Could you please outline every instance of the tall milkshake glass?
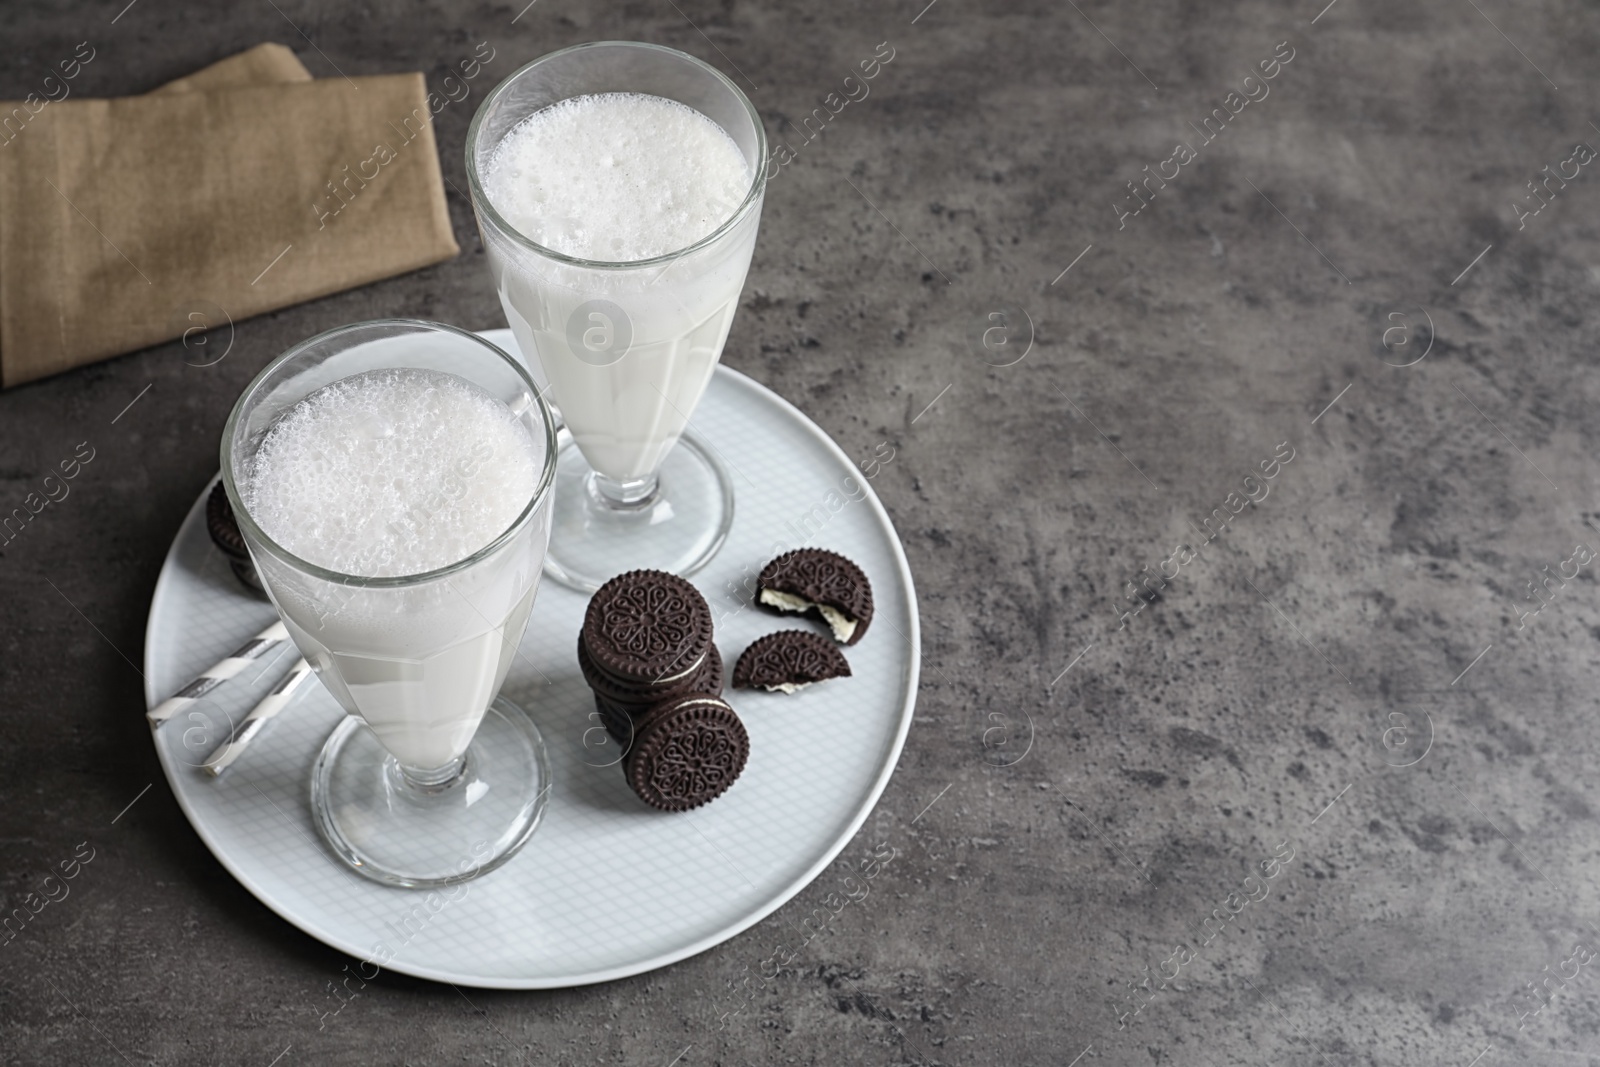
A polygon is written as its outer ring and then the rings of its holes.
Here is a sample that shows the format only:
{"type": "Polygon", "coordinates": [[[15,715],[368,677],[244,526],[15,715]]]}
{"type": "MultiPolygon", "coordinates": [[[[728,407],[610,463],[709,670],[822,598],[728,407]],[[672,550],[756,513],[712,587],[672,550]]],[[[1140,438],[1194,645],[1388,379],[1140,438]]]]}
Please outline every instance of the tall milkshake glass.
{"type": "Polygon", "coordinates": [[[733,485],[715,448],[691,428],[691,417],[719,360],[752,256],[764,192],[766,139],[758,114],[740,89],[713,67],[676,50],[634,42],[601,42],[568,48],[535,60],[511,75],[486,98],[470,126],[466,156],[469,185],[489,263],[510,326],[537,379],[546,382],[564,423],[557,478],[554,526],[545,568],[557,581],[590,591],[620,571],[649,567],[687,576],[706,564],[725,540],[733,515],[733,485]],[[486,179],[507,136],[533,115],[575,97],[620,93],[649,95],[686,105],[713,121],[733,141],[748,170],[748,186],[729,215],[701,239],[651,258],[613,262],[570,255],[537,242],[514,226],[486,192],[486,179]]]}
{"type": "Polygon", "coordinates": [[[359,873],[387,884],[411,887],[450,885],[492,870],[523,846],[540,820],[551,779],[544,744],[529,716],[499,693],[529,618],[548,540],[556,445],[552,416],[523,365],[479,337],[439,324],[390,319],[342,327],[300,343],[269,364],[243,392],[226,424],[220,449],[223,482],[256,568],[294,643],[347,713],[316,760],[311,788],[315,821],[334,853],[359,873]],[[343,571],[312,560],[343,560],[343,571]]]}

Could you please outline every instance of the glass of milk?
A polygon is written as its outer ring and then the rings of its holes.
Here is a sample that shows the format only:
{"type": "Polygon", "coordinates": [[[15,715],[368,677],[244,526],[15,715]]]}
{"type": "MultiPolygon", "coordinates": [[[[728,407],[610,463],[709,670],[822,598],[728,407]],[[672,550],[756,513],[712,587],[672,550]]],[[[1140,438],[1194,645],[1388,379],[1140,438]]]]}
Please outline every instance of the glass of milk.
{"type": "Polygon", "coordinates": [[[548,388],[563,422],[548,573],[565,584],[589,592],[622,570],[651,567],[686,576],[703,567],[720,547],[732,522],[734,486],[716,449],[690,420],[721,356],[754,248],[764,191],[766,139],[758,114],[740,89],[715,68],[676,50],[633,42],[601,42],[560,50],[521,67],[486,98],[471,124],[465,163],[489,266],[511,328],[536,380],[548,388]]]}
{"type": "Polygon", "coordinates": [[[348,325],[298,344],[269,364],[242,393],[224,429],[221,448],[222,479],[257,570],[295,644],[349,716],[332,732],[313,768],[312,799],[317,825],[334,853],[362,875],[399,887],[432,887],[465,881],[504,863],[528,840],[540,820],[551,779],[544,743],[528,714],[499,694],[529,618],[549,537],[556,450],[555,421],[522,363],[479,337],[442,325],[402,319],[348,325]]]}

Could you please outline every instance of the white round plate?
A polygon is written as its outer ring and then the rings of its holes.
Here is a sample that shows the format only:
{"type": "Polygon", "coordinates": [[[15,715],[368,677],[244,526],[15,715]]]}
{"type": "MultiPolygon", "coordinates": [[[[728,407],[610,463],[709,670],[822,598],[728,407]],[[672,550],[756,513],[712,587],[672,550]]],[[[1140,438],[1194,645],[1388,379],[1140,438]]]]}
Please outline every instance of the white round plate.
{"type": "MultiPolygon", "coordinates": [[[[295,657],[290,646],[252,667],[153,735],[166,776],[185,814],[222,865],[269,907],[310,935],[355,957],[416,977],[495,989],[564,987],[630,976],[684,959],[738,934],[780,907],[830,865],[860,827],[893,772],[912,719],[920,662],[919,626],[911,575],[896,532],[864,473],[808,418],[773,392],[727,367],[719,367],[691,424],[731,469],[737,510],[730,538],[706,569],[692,577],[717,616],[716,639],[730,677],[737,656],[757,637],[783,628],[819,626],[752,608],[747,583],[779,551],[805,544],[837,550],[860,564],[873,582],[877,615],[862,643],[845,650],[854,674],[789,695],[729,690],[752,741],[748,766],[732,788],[708,807],[682,814],[658,813],[633,797],[598,724],[574,651],[586,598],[545,578],[504,694],[532,713],[550,750],[554,784],[543,823],[525,848],[502,869],[439,894],[388,888],[356,875],[337,862],[316,834],[308,801],[312,761],[344,713],[321,685],[312,681],[221,779],[213,779],[198,767],[225,733],[288,671],[295,657]]],[[[188,515],[166,559],[152,602],[145,646],[146,699],[152,707],[275,619],[271,606],[246,594],[207,537],[203,493],[188,515]]],[[[483,335],[514,353],[510,330],[483,335]]]]}

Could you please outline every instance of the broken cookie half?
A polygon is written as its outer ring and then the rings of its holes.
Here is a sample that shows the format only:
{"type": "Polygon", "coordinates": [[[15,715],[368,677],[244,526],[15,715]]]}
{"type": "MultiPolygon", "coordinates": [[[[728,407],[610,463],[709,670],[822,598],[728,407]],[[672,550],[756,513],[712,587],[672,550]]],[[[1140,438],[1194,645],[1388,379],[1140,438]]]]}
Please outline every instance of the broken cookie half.
{"type": "Polygon", "coordinates": [[[827,623],[837,641],[851,645],[858,643],[869,627],[873,614],[873,598],[870,583],[859,566],[836,552],[811,548],[792,551],[776,558],[765,567],[758,578],[757,600],[760,605],[775,612],[814,613],[827,623]]]}
{"type": "Polygon", "coordinates": [[[734,670],[734,687],[739,688],[759,688],[791,694],[815,682],[851,675],[851,669],[842,652],[824,637],[808,631],[790,630],[767,635],[753,642],[739,657],[734,670]]]}

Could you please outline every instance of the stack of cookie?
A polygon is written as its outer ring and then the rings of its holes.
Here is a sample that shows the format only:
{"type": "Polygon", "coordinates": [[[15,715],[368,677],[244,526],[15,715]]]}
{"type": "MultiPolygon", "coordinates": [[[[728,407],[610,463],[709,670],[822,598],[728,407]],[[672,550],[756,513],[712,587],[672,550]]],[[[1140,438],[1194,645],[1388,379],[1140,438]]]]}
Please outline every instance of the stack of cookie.
{"type": "Polygon", "coordinates": [[[206,511],[206,524],[211,540],[228,561],[233,572],[240,582],[258,596],[264,595],[265,590],[256,571],[227,496],[223,483],[219,480],[214,486],[207,500],[206,511]]]}
{"type": "Polygon", "coordinates": [[[712,614],[702,595],[689,582],[665,572],[642,570],[621,574],[601,587],[590,600],[578,643],[579,664],[606,729],[626,751],[622,764],[630,786],[645,802],[663,810],[682,811],[709,802],[728,788],[741,772],[748,756],[748,737],[738,715],[722,699],[724,665],[714,644],[712,614]]]}

